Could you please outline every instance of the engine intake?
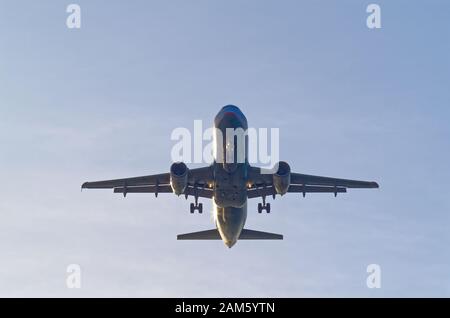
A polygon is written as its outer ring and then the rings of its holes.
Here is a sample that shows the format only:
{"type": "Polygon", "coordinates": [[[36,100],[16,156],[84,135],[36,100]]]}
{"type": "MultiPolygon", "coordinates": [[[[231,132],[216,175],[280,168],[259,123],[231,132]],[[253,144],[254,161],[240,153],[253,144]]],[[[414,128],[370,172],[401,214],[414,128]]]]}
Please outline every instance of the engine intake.
{"type": "Polygon", "coordinates": [[[291,170],[289,164],[281,160],[278,164],[278,168],[277,172],[273,175],[273,183],[275,190],[277,194],[284,195],[288,191],[290,184],[290,176],[291,170]]]}
{"type": "Polygon", "coordinates": [[[181,162],[176,162],[171,165],[170,170],[170,183],[173,191],[176,195],[180,195],[183,194],[187,186],[188,182],[188,169],[185,163],[181,162]]]}

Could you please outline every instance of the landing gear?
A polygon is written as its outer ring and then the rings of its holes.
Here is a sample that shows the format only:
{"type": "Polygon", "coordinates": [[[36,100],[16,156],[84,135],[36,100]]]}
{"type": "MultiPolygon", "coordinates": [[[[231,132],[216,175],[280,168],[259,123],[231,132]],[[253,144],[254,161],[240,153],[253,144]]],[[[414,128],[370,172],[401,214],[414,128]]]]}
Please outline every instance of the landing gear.
{"type": "Polygon", "coordinates": [[[263,209],[264,211],[265,209],[266,213],[270,213],[271,209],[270,203],[266,203],[265,200],[265,196],[263,197],[263,201],[262,203],[258,203],[258,213],[262,213],[263,209]]]}
{"type": "Polygon", "coordinates": [[[258,213],[262,213],[263,209],[264,211],[265,209],[266,213],[270,213],[271,209],[270,203],[268,203],[264,205],[262,203],[258,203],[258,213]]]}
{"type": "Polygon", "coordinates": [[[195,211],[196,209],[201,215],[203,211],[203,207],[202,203],[200,203],[196,205],[193,203],[191,203],[190,206],[190,212],[192,215],[195,211]]]}
{"type": "Polygon", "coordinates": [[[203,205],[202,203],[198,203],[198,197],[195,197],[195,203],[191,203],[190,206],[190,213],[192,214],[197,210],[201,215],[203,211],[203,205]]]}
{"type": "Polygon", "coordinates": [[[202,203],[200,203],[196,205],[193,203],[191,203],[190,206],[190,213],[192,214],[197,210],[201,215],[203,211],[203,207],[202,203]]]}

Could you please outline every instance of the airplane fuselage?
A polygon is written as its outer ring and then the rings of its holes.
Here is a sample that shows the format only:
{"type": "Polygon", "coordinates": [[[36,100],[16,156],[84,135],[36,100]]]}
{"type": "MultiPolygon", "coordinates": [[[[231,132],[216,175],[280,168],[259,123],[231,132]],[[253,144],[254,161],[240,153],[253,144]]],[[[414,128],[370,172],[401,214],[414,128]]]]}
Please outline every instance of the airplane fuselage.
{"type": "Polygon", "coordinates": [[[214,127],[220,131],[223,137],[215,140],[217,149],[221,149],[224,156],[220,162],[216,161],[213,163],[214,179],[214,210],[216,226],[225,244],[229,247],[233,246],[239,238],[247,217],[247,174],[249,166],[247,158],[247,142],[241,143],[237,142],[229,143],[226,137],[227,131],[241,129],[245,131],[248,129],[247,121],[243,113],[237,107],[229,105],[222,108],[215,118],[214,123],[214,127]],[[227,161],[226,153],[230,151],[229,146],[233,147],[234,157],[232,161],[227,161]],[[243,160],[238,160],[237,156],[240,152],[244,155],[243,160]]]}

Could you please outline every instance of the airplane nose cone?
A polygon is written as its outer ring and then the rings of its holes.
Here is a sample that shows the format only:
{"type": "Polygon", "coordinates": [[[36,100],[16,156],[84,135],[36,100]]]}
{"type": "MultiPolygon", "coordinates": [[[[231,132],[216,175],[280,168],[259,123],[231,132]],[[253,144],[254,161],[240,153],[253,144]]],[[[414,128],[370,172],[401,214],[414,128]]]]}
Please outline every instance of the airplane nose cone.
{"type": "Polygon", "coordinates": [[[245,116],[239,108],[233,105],[227,105],[221,109],[214,119],[214,123],[215,127],[220,129],[224,127],[234,128],[241,127],[244,129],[248,128],[247,120],[245,116]]]}
{"type": "Polygon", "coordinates": [[[228,111],[233,112],[243,113],[242,112],[237,106],[233,105],[229,104],[231,105],[227,105],[223,107],[222,107],[221,111],[224,112],[228,111]]]}

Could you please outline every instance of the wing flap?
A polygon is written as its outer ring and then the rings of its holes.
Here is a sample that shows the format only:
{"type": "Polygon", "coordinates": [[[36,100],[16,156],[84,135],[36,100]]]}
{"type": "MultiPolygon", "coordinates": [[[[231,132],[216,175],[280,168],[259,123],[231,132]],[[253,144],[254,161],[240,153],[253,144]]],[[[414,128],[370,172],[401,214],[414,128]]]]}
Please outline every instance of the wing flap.
{"type": "Polygon", "coordinates": [[[330,186],[334,186],[350,188],[377,188],[380,186],[376,182],[345,179],[334,178],[318,176],[310,175],[295,173],[291,173],[291,184],[297,184],[301,185],[305,184],[309,185],[330,186]]]}
{"type": "MultiPolygon", "coordinates": [[[[125,194],[132,193],[173,193],[172,187],[169,185],[161,185],[157,186],[150,186],[124,187],[118,187],[114,188],[114,193],[127,193],[125,194]]],[[[196,196],[211,199],[213,196],[213,191],[210,189],[200,188],[189,186],[185,189],[184,195],[196,196]]]]}
{"type": "MultiPolygon", "coordinates": [[[[347,192],[346,188],[340,187],[313,186],[294,185],[290,185],[287,193],[343,193],[347,192]]],[[[256,188],[247,190],[247,196],[249,199],[254,198],[265,196],[269,196],[276,195],[276,192],[273,186],[262,188],[256,188]]]]}
{"type": "Polygon", "coordinates": [[[158,186],[146,186],[124,187],[118,187],[114,188],[114,193],[173,193],[172,189],[170,185],[160,185],[158,186]]]}

